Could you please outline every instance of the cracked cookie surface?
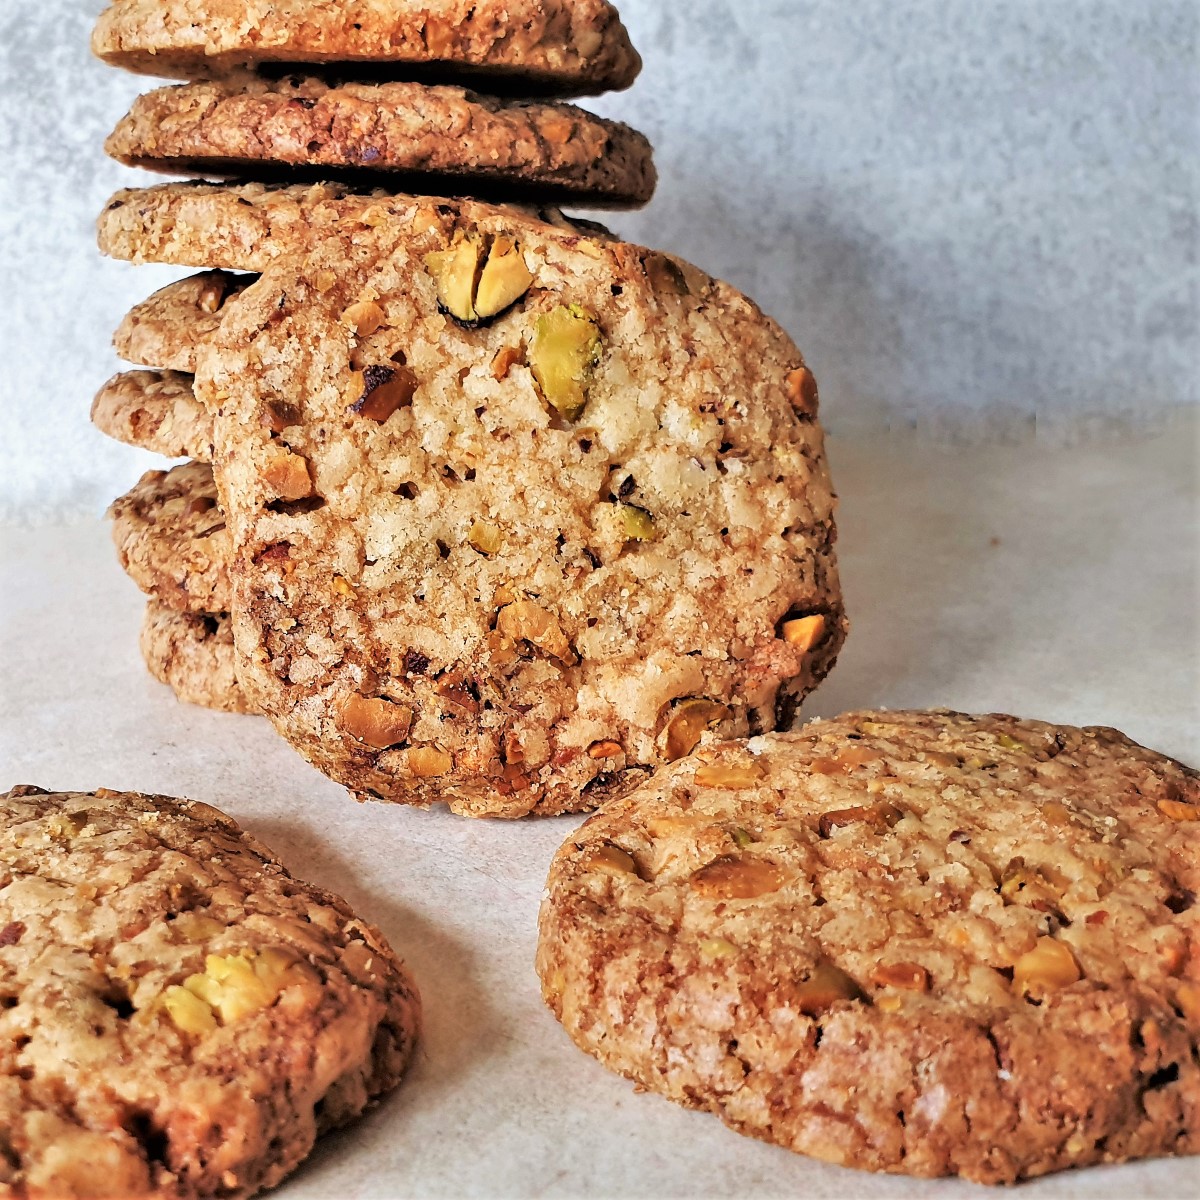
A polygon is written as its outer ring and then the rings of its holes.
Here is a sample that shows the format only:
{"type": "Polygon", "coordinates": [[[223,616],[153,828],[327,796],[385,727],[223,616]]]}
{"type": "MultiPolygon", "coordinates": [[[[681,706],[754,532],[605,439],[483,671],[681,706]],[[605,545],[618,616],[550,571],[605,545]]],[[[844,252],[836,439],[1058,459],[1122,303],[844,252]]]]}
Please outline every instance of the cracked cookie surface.
{"type": "Polygon", "coordinates": [[[170,687],[181,702],[230,713],[252,713],[256,711],[245,695],[237,679],[232,629],[228,613],[200,613],[180,612],[151,599],[146,608],[139,638],[139,647],[147,667],[153,677],[170,687]]]}
{"type": "Polygon", "coordinates": [[[125,1197],[246,1197],[277,1183],[306,1157],[319,1134],[348,1122],[400,1080],[412,1054],[419,1023],[419,998],[404,968],[378,932],[327,891],[293,878],[266,848],[208,805],[121,792],[53,793],[21,786],[0,797],[0,1193],[25,1198],[119,1195],[125,1197]]]}
{"type": "Polygon", "coordinates": [[[212,419],[195,398],[193,376],[187,373],[142,370],[117,373],[97,391],[91,410],[91,420],[100,431],[115,440],[172,458],[188,458],[210,463],[212,454],[212,419]]]}
{"type": "Polygon", "coordinates": [[[490,88],[509,86],[520,90],[582,95],[628,87],[642,66],[615,8],[606,0],[366,0],[335,0],[317,5],[305,0],[114,0],[99,18],[92,37],[92,50],[110,64],[153,75],[199,78],[257,65],[329,63],[341,69],[370,67],[377,71],[399,75],[431,71],[443,79],[455,73],[476,78],[490,88]]]}
{"type": "Polygon", "coordinates": [[[502,100],[453,87],[403,83],[330,83],[296,75],[282,80],[259,79],[194,83],[163,88],[139,97],[106,142],[107,153],[125,163],[174,173],[268,178],[308,176],[379,179],[382,174],[400,191],[463,193],[483,189],[491,198],[529,196],[542,200],[591,205],[638,206],[650,200],[656,180],[651,148],[645,137],[626,125],[603,119],[571,105],[502,100]]]}
{"type": "Polygon", "coordinates": [[[143,591],[176,611],[206,613],[229,611],[231,544],[225,518],[220,508],[211,465],[191,461],[166,471],[147,471],[136,486],[109,506],[113,540],[123,569],[143,591]]]}
{"type": "Polygon", "coordinates": [[[846,633],[833,550],[833,502],[811,376],[793,342],[741,294],[678,260],[499,206],[395,196],[297,260],[280,263],[233,304],[198,364],[197,391],[216,419],[218,477],[235,548],[233,617],[243,686],[302,754],[360,795],[503,817],[588,809],[705,739],[780,726],[831,666],[846,633]]]}
{"type": "Polygon", "coordinates": [[[797,732],[713,747],[669,769],[585,823],[556,855],[540,919],[538,967],[545,999],[575,1042],[615,1071],[687,1105],[712,1110],[738,1131],[838,1164],[926,1176],[958,1174],[979,1182],[1006,1182],[1073,1166],[1200,1151],[1200,790],[1197,773],[1108,729],[1060,727],[1002,716],[883,712],[813,722],[797,732]]]}

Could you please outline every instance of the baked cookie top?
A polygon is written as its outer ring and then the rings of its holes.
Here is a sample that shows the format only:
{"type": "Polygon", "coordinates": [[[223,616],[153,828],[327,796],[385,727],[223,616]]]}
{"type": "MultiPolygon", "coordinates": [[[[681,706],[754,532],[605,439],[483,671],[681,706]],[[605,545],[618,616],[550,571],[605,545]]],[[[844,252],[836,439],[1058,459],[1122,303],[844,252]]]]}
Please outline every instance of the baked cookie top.
{"type": "MultiPolygon", "coordinates": [[[[383,223],[393,211],[406,212],[414,201],[381,189],[356,190],[340,183],[277,185],[259,183],[240,185],[175,183],[115,192],[97,221],[98,240],[101,252],[119,259],[241,271],[259,272],[290,251],[301,250],[338,231],[383,223]]],[[[597,238],[607,235],[600,226],[584,221],[569,221],[556,209],[508,205],[516,220],[526,219],[597,238]]],[[[443,201],[449,212],[471,211],[472,201],[443,201]]]]}
{"type": "Polygon", "coordinates": [[[1200,787],[1196,773],[1108,729],[1059,727],[1005,716],[972,717],[942,712],[861,713],[811,723],[796,733],[707,748],[601,812],[572,836],[554,859],[540,921],[538,967],[546,1000],[577,1043],[612,1068],[676,1100],[712,1110],[738,1130],[829,1161],[873,1169],[1001,1182],[1086,1163],[1200,1151],[1200,787]]]}
{"type": "Polygon", "coordinates": [[[192,461],[164,471],[147,471],[135,487],[112,503],[107,514],[112,521],[112,535],[122,567],[142,590],[177,611],[208,613],[228,611],[230,602],[229,568],[231,557],[231,544],[225,518],[220,508],[211,465],[192,461]]]}
{"type": "Polygon", "coordinates": [[[594,94],[631,85],[642,65],[616,10],[607,0],[372,0],[114,0],[100,16],[91,39],[93,51],[110,64],[147,74],[192,79],[224,74],[242,67],[276,64],[331,64],[340,69],[371,69],[393,77],[429,73],[443,79],[455,75],[486,81],[488,87],[571,95],[594,94]]]}
{"type": "Polygon", "coordinates": [[[169,284],[129,311],[114,334],[113,345],[117,354],[128,362],[142,366],[186,373],[194,372],[197,346],[217,329],[224,304],[255,280],[254,275],[237,275],[218,270],[204,272],[169,284]]]}
{"type": "Polygon", "coordinates": [[[792,341],[739,292],[670,257],[484,204],[396,196],[240,295],[199,357],[196,392],[216,418],[218,479],[235,546],[234,624],[242,683],[288,738],[318,766],[361,795],[505,816],[589,808],[705,738],[778,727],[833,664],[845,630],[833,551],[833,504],[812,377],[792,341]]]}
{"type": "Polygon", "coordinates": [[[293,76],[280,80],[208,81],[168,87],[140,96],[106,142],[107,153],[127,164],[173,172],[265,178],[312,176],[381,179],[399,190],[422,192],[485,192],[490,196],[607,206],[638,206],[651,199],[656,181],[650,144],[640,132],[572,106],[497,99],[455,87],[402,83],[343,83],[332,85],[313,77],[293,76]]]}
{"type": "Polygon", "coordinates": [[[150,675],[169,686],[181,702],[224,712],[247,713],[255,711],[238,682],[231,623],[228,613],[181,613],[153,599],[147,604],[139,636],[139,646],[150,675]]]}
{"type": "Polygon", "coordinates": [[[307,1155],[319,1133],[347,1122],[398,1082],[410,1060],[419,1022],[419,998],[405,970],[381,935],[334,895],[292,877],[271,853],[230,819],[204,804],[121,792],[55,793],[20,786],[0,799],[0,1190],[19,1197],[95,1196],[99,1178],[108,1196],[245,1197],[277,1183],[307,1155]]]}
{"type": "Polygon", "coordinates": [[[169,371],[130,371],[116,374],[99,389],[91,409],[91,420],[99,430],[115,440],[173,458],[187,457],[210,463],[212,452],[212,419],[195,398],[192,374],[169,371]]]}

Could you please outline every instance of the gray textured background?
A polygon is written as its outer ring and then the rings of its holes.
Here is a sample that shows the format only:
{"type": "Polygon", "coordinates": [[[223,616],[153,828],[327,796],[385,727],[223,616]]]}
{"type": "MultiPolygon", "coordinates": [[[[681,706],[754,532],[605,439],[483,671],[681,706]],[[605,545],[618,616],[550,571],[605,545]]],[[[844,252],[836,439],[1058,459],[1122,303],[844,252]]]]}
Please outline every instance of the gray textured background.
{"type": "MultiPolygon", "coordinates": [[[[1164,421],[1197,397],[1198,19],[1192,0],[739,0],[624,0],[621,9],[647,64],[633,91],[595,104],[646,129],[657,144],[663,183],[648,212],[610,222],[632,238],[674,250],[742,286],[793,332],[821,378],[827,423],[842,436],[909,425],[928,438],[1014,436],[1036,426],[1055,437],[1164,421]]],[[[105,261],[94,250],[91,221],[109,193],[138,176],[104,160],[100,141],[146,81],[91,63],[85,43],[100,0],[0,0],[0,269],[6,315],[0,325],[0,513],[32,519],[97,511],[151,460],[95,435],[85,417],[93,390],[116,366],[107,341],[124,310],[173,275],[105,261]]]]}

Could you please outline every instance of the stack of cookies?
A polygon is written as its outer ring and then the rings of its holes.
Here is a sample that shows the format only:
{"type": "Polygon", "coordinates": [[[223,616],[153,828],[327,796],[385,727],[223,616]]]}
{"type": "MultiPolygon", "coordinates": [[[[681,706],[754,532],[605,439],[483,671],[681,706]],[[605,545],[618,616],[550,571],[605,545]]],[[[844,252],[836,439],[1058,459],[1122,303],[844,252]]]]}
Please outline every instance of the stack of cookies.
{"type": "Polygon", "coordinates": [[[151,671],[192,702],[266,714],[301,754],[359,796],[501,816],[588,810],[708,741],[789,727],[798,701],[830,670],[846,632],[834,557],[833,505],[813,378],[793,342],[742,295],[676,258],[622,242],[600,226],[566,218],[553,204],[638,206],[655,187],[650,147],[641,134],[561,102],[560,96],[628,86],[641,66],[615,10],[603,0],[516,0],[263,5],[244,0],[116,0],[100,19],[93,46],[109,63],[191,80],[141,97],[107,142],[121,161],[168,171],[239,177],[235,182],[171,183],[117,194],[99,219],[100,248],[118,258],[203,269],[141,303],[119,326],[117,351],[143,369],[116,377],[97,397],[93,419],[110,435],[192,462],[147,476],[111,509],[122,564],[150,597],[142,643],[151,671]]]}

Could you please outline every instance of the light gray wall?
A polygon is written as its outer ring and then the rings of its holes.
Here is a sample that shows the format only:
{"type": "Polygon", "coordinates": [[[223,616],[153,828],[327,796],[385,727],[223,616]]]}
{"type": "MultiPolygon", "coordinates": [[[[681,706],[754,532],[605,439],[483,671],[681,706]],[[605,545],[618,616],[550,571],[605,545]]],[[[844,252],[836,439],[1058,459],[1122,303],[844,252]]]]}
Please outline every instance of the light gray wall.
{"type": "MultiPolygon", "coordinates": [[[[791,330],[819,374],[828,425],[843,434],[914,425],[929,437],[1012,435],[1032,422],[1060,437],[1110,424],[1155,423],[1197,398],[1197,238],[1198,156],[1197,4],[1188,0],[623,0],[622,11],[647,64],[633,90],[594,103],[645,128],[657,144],[662,188],[646,213],[608,218],[621,233],[681,253],[744,288],[791,330]]],[[[152,461],[95,435],[85,419],[93,390],[116,367],[107,339],[125,309],[172,275],[102,260],[94,249],[91,222],[110,191],[140,177],[103,159],[101,139],[146,81],[100,67],[88,58],[85,42],[99,0],[4,0],[0,9],[0,434],[0,512],[34,516],[98,510],[152,461]]]]}

